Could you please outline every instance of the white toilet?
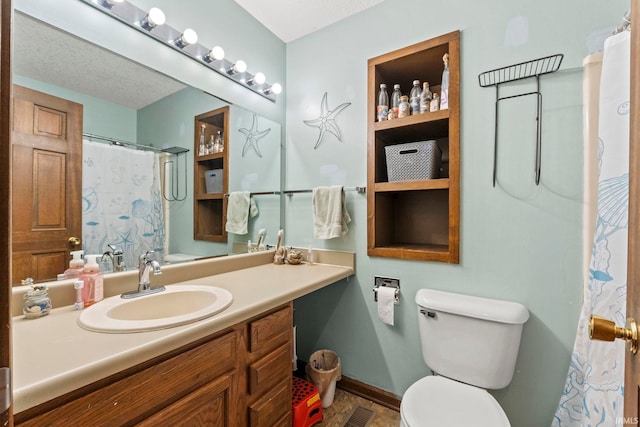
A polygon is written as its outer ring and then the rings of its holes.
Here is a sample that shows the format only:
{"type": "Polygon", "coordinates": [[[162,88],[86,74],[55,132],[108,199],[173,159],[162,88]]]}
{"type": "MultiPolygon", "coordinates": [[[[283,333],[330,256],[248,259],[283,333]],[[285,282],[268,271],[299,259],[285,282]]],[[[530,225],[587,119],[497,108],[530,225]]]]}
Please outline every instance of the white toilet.
{"type": "Polygon", "coordinates": [[[523,305],[518,303],[463,295],[428,289],[421,289],[415,294],[418,307],[419,331],[424,361],[436,375],[424,377],[410,386],[404,394],[401,403],[401,427],[441,426],[452,427],[458,426],[491,427],[510,426],[508,418],[498,403],[486,390],[504,388],[511,382],[518,353],[523,325],[529,318],[529,312],[523,305]]]}

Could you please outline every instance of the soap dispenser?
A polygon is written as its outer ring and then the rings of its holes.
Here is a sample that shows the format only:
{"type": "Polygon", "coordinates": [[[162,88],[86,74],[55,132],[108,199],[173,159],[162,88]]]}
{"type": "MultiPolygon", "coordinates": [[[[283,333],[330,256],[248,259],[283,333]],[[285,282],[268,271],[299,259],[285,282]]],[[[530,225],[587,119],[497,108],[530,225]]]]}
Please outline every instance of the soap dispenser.
{"type": "Polygon", "coordinates": [[[95,255],[86,255],[87,262],[84,267],[83,271],[79,278],[79,280],[83,281],[84,285],[82,289],[82,300],[85,308],[103,299],[103,275],[100,271],[99,266],[95,259],[101,255],[95,255]]]}
{"type": "Polygon", "coordinates": [[[70,252],[72,257],[71,261],[69,263],[69,268],[63,272],[63,277],[65,279],[78,278],[83,271],[84,267],[84,261],[82,258],[83,250],[79,250],[70,252]]]}

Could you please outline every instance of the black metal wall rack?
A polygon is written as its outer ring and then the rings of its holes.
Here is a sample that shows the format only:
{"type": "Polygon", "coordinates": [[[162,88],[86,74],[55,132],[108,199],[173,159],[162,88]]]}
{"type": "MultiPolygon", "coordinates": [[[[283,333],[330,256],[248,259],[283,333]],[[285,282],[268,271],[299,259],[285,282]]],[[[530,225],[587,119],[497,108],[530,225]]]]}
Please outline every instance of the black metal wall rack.
{"type": "Polygon", "coordinates": [[[497,166],[499,102],[508,99],[525,96],[536,95],[537,100],[536,119],[536,143],[535,166],[535,182],[537,186],[540,182],[541,166],[541,140],[542,94],[540,90],[540,76],[546,74],[552,73],[558,70],[563,59],[563,54],[553,55],[504,67],[484,72],[478,75],[480,87],[496,86],[494,142],[493,185],[495,188],[497,175],[497,166]],[[535,77],[536,81],[536,90],[531,92],[501,97],[499,94],[499,88],[501,84],[522,80],[535,77]]]}

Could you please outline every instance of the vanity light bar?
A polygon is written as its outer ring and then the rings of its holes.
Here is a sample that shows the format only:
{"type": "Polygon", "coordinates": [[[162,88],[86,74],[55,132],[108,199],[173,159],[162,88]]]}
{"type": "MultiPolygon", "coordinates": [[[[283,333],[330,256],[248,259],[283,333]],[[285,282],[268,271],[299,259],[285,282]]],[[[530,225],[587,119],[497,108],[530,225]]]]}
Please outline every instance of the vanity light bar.
{"type": "Polygon", "coordinates": [[[193,30],[187,29],[183,32],[175,29],[166,24],[163,18],[156,26],[150,21],[149,12],[141,9],[124,0],[79,0],[133,28],[216,72],[234,82],[271,101],[275,102],[283,87],[278,83],[271,84],[265,81],[264,74],[258,72],[253,74],[246,70],[246,64],[241,60],[234,62],[224,58],[224,52],[218,45],[212,49],[208,48],[197,42],[197,36],[193,30]],[[194,38],[190,36],[195,36],[195,41],[189,44],[194,38]]]}

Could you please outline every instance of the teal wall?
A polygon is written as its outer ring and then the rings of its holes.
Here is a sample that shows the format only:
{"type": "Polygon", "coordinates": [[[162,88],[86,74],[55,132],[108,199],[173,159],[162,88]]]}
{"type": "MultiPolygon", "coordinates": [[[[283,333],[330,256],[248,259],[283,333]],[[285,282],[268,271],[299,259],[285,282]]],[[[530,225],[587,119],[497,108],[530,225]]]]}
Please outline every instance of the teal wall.
{"type": "MultiPolygon", "coordinates": [[[[313,240],[310,196],[297,195],[286,201],[286,244],[312,244],[317,247],[356,251],[356,275],[349,281],[343,281],[296,301],[295,314],[298,330],[298,355],[304,360],[314,351],[325,347],[339,353],[344,374],[401,396],[411,383],[429,373],[420,353],[415,298],[417,289],[430,288],[522,302],[532,313],[525,327],[514,379],[508,388],[493,392],[515,426],[549,426],[564,384],[582,299],[581,242],[582,202],[582,72],[576,69],[602,34],[617,25],[628,5],[593,1],[491,1],[427,2],[420,0],[387,0],[379,5],[287,45],[286,188],[300,188],[331,184],[366,185],[366,155],[367,103],[367,59],[455,30],[461,30],[461,254],[459,265],[368,257],[366,252],[367,230],[366,196],[347,192],[347,205],[353,220],[347,237],[326,241],[313,240]],[[543,101],[543,139],[542,180],[538,187],[534,183],[535,108],[531,97],[503,106],[500,124],[501,139],[499,185],[492,189],[492,170],[495,88],[480,88],[477,77],[481,72],[557,53],[564,53],[563,71],[541,78],[543,101]],[[375,274],[401,279],[401,305],[396,307],[396,327],[387,326],[378,319],[372,289],[375,274]],[[336,119],[343,133],[343,143],[329,134],[317,150],[312,149],[319,130],[305,125],[302,120],[318,118],[323,93],[327,92],[329,109],[347,101],[351,103],[336,119]]],[[[502,94],[532,90],[532,81],[507,87],[502,94]]]]}
{"type": "Polygon", "coordinates": [[[83,132],[96,135],[105,136],[131,142],[136,142],[137,122],[137,114],[136,110],[119,105],[57,86],[15,74],[13,74],[13,83],[69,100],[83,105],[83,132]]]}

